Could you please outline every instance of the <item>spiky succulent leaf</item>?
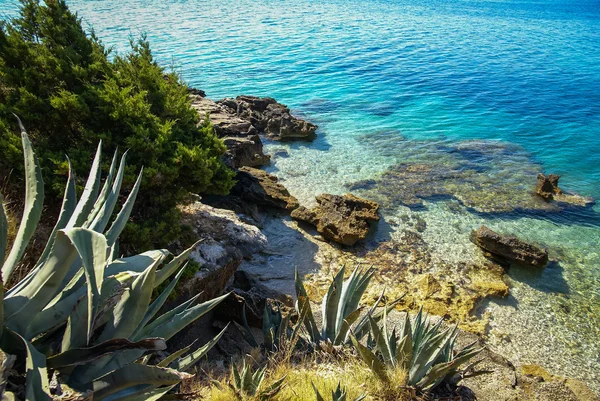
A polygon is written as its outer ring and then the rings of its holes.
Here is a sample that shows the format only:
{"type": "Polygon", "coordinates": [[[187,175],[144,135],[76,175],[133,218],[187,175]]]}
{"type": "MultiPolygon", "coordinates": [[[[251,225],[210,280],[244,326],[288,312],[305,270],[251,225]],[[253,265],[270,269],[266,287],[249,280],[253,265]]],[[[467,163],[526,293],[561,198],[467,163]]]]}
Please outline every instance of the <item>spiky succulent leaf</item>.
{"type": "Polygon", "coordinates": [[[66,227],[68,228],[82,226],[92,209],[97,198],[100,185],[101,171],[102,140],[100,141],[96,152],[84,190],[78,203],[66,227]]]}
{"type": "Polygon", "coordinates": [[[44,192],[44,184],[40,167],[30,141],[20,120],[18,120],[21,131],[25,171],[25,184],[26,188],[24,209],[20,225],[9,254],[2,266],[1,272],[4,283],[8,281],[13,271],[20,261],[41,217],[43,208],[44,192]]]}
{"type": "Polygon", "coordinates": [[[388,376],[386,372],[385,366],[373,352],[369,349],[360,343],[358,339],[353,335],[351,333],[350,338],[353,345],[357,350],[361,358],[379,379],[385,381],[389,380],[388,376]]]}
{"type": "Polygon", "coordinates": [[[139,364],[129,364],[110,373],[96,380],[92,383],[93,397],[94,400],[101,401],[120,391],[134,386],[146,384],[156,386],[169,386],[174,385],[183,380],[193,377],[193,375],[171,369],[139,364]]]}
{"type": "Polygon", "coordinates": [[[143,172],[143,168],[142,168],[132,189],[121,209],[106,234],[108,246],[112,246],[116,242],[118,238],[125,226],[129,218],[139,190],[141,184],[143,172]]]}
{"type": "Polygon", "coordinates": [[[161,284],[180,268],[189,258],[189,256],[194,249],[201,243],[202,240],[198,241],[179,255],[175,257],[168,263],[156,272],[155,287],[161,284]]]}
{"type": "Polygon", "coordinates": [[[54,369],[70,366],[83,365],[99,358],[119,351],[131,349],[140,349],[152,351],[160,351],[166,349],[166,344],[164,340],[159,338],[150,338],[136,342],[132,342],[125,339],[112,339],[88,348],[76,348],[51,356],[48,360],[48,367],[54,369]]]}
{"type": "Polygon", "coordinates": [[[321,335],[322,339],[329,339],[333,341],[337,334],[337,319],[339,313],[340,317],[343,313],[343,303],[340,303],[342,292],[342,287],[345,285],[343,281],[345,269],[343,266],[338,273],[337,273],[328,289],[326,296],[322,299],[322,324],[321,335]]]}
{"type": "Polygon", "coordinates": [[[89,228],[98,232],[104,232],[112,214],[117,202],[125,170],[125,163],[127,152],[122,155],[118,171],[109,194],[105,202],[103,202],[98,212],[93,221],[89,224],[89,228]]]}
{"type": "Polygon", "coordinates": [[[4,205],[4,201],[0,193],[0,263],[4,261],[7,244],[8,238],[8,222],[4,205]]]}
{"type": "Polygon", "coordinates": [[[46,357],[41,353],[28,341],[19,335],[14,333],[20,338],[26,349],[27,358],[26,359],[26,387],[25,391],[26,401],[44,401],[51,400],[48,375],[46,363],[46,357]]]}
{"type": "Polygon", "coordinates": [[[228,325],[210,341],[202,347],[194,351],[185,357],[179,359],[170,365],[170,367],[179,371],[186,371],[192,367],[213,348],[223,335],[227,331],[228,325]]]}

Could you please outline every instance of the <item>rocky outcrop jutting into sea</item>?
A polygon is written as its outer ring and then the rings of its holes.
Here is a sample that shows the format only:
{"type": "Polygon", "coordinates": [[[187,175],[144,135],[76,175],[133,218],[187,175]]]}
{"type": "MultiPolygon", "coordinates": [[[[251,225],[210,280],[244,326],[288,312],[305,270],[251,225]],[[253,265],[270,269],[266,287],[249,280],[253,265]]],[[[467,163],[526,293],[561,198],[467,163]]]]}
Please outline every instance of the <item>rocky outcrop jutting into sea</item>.
{"type": "Polygon", "coordinates": [[[316,137],[316,130],[318,127],[314,124],[292,116],[288,107],[282,104],[278,103],[275,99],[267,97],[263,98],[242,95],[235,98],[229,98],[218,101],[219,104],[224,106],[233,114],[242,119],[249,121],[255,129],[262,133],[266,134],[271,138],[277,140],[293,140],[297,139],[312,140],[316,137]]]}
{"type": "Polygon", "coordinates": [[[308,209],[302,206],[298,208],[291,213],[291,217],[296,220],[300,220],[315,226],[318,232],[325,238],[341,244],[350,246],[355,244],[358,240],[363,240],[367,237],[370,227],[369,223],[379,220],[378,210],[380,206],[375,202],[360,198],[349,193],[343,196],[327,194],[323,194],[316,197],[318,206],[312,209],[308,209]]]}

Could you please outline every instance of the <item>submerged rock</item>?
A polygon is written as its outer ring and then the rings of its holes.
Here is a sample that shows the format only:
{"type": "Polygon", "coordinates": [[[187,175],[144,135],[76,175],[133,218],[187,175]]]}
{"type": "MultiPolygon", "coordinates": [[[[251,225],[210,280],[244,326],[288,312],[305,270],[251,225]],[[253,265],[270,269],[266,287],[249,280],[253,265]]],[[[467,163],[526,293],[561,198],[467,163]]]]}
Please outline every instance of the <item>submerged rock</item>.
{"type": "Polygon", "coordinates": [[[481,226],[477,231],[473,233],[473,240],[476,245],[496,257],[509,262],[514,262],[523,265],[535,267],[544,267],[548,262],[548,255],[547,251],[525,242],[513,236],[507,236],[499,234],[485,226],[481,226]]]}
{"type": "Polygon", "coordinates": [[[191,258],[202,266],[201,270],[191,279],[185,283],[182,293],[186,298],[202,292],[202,299],[207,300],[222,294],[227,283],[239,266],[243,258],[248,258],[253,254],[261,251],[267,246],[267,240],[257,227],[242,222],[235,213],[228,210],[219,209],[197,202],[181,207],[183,215],[183,223],[190,225],[197,235],[202,241],[191,254],[191,258]]]}
{"type": "Polygon", "coordinates": [[[310,210],[302,206],[293,211],[291,215],[292,219],[303,221],[315,226],[317,230],[324,238],[349,246],[354,245],[357,241],[366,239],[370,228],[369,222],[375,221],[379,220],[378,210],[380,206],[375,202],[357,197],[349,193],[343,196],[327,194],[323,194],[316,197],[318,206],[310,210]]]}
{"type": "Polygon", "coordinates": [[[239,96],[234,99],[230,98],[220,100],[218,103],[226,108],[233,114],[242,119],[249,121],[255,129],[268,135],[273,139],[278,140],[284,140],[299,139],[312,140],[316,137],[316,133],[317,126],[311,123],[295,117],[290,114],[290,109],[286,106],[269,97],[262,98],[251,96],[239,96]]]}
{"type": "Polygon", "coordinates": [[[577,194],[566,193],[558,186],[558,182],[561,176],[553,174],[546,175],[539,173],[537,179],[536,194],[548,201],[552,201],[553,200],[558,202],[571,204],[584,207],[591,206],[594,202],[592,198],[582,196],[577,194]]]}
{"type": "Polygon", "coordinates": [[[264,206],[291,211],[298,207],[298,202],[283,185],[279,183],[276,177],[261,170],[250,167],[241,167],[236,177],[237,183],[231,191],[232,196],[237,196],[242,200],[264,206]]]}

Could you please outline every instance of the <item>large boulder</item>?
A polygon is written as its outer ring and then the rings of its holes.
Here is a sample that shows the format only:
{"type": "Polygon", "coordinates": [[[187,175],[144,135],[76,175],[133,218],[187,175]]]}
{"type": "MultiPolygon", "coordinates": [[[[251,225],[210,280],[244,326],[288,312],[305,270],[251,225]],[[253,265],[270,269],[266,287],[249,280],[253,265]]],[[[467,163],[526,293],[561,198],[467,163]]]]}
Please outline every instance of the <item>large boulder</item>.
{"type": "Polygon", "coordinates": [[[548,201],[555,201],[584,207],[591,206],[594,202],[593,198],[586,197],[576,194],[564,192],[558,185],[560,177],[559,175],[552,174],[546,175],[539,173],[537,179],[538,179],[536,187],[536,194],[548,201]]]}
{"type": "Polygon", "coordinates": [[[291,211],[298,207],[298,202],[283,185],[279,183],[277,177],[267,173],[265,171],[250,167],[241,167],[238,171],[236,178],[237,183],[231,191],[231,195],[237,196],[243,200],[249,202],[262,206],[291,211]]]}
{"type": "Polygon", "coordinates": [[[228,109],[209,99],[195,94],[189,94],[191,105],[198,113],[201,119],[207,116],[211,122],[217,135],[222,138],[227,136],[244,137],[255,135],[257,132],[253,125],[247,119],[243,119],[237,116],[228,109]]]}
{"type": "Polygon", "coordinates": [[[228,166],[234,169],[244,166],[256,167],[263,166],[270,164],[270,156],[263,154],[263,144],[258,135],[253,135],[245,138],[241,137],[226,137],[222,139],[227,149],[225,156],[225,161],[228,166]]]}
{"type": "Polygon", "coordinates": [[[516,263],[522,265],[536,267],[544,267],[548,262],[548,252],[545,250],[525,242],[513,236],[502,235],[497,233],[485,226],[481,226],[477,231],[473,232],[472,239],[474,243],[497,259],[510,263],[516,263]]]}
{"type": "Polygon", "coordinates": [[[291,140],[296,139],[313,140],[316,136],[316,125],[296,117],[292,116],[288,107],[268,97],[262,98],[250,96],[239,96],[234,99],[230,98],[224,99],[218,102],[240,118],[249,121],[258,131],[266,134],[273,139],[278,140],[291,140]]]}
{"type": "Polygon", "coordinates": [[[200,264],[201,268],[192,279],[185,283],[181,295],[186,298],[202,292],[202,299],[210,299],[223,293],[225,286],[239,266],[243,258],[249,258],[254,254],[265,249],[267,240],[257,227],[242,222],[234,212],[227,210],[219,209],[197,202],[181,207],[183,214],[183,223],[190,225],[197,235],[202,241],[191,254],[191,258],[200,264]]]}
{"type": "Polygon", "coordinates": [[[368,235],[370,228],[370,222],[378,221],[379,217],[378,213],[379,205],[375,202],[354,196],[349,193],[343,196],[327,194],[323,194],[316,197],[317,204],[319,205],[312,209],[308,209],[302,206],[296,209],[291,213],[291,217],[296,220],[303,221],[315,226],[317,230],[324,238],[341,244],[350,246],[355,244],[358,240],[364,240],[368,235]]]}
{"type": "Polygon", "coordinates": [[[268,165],[270,162],[270,157],[263,152],[263,145],[261,140],[257,133],[258,132],[250,122],[237,116],[228,109],[203,96],[201,92],[193,92],[189,91],[189,97],[191,100],[191,105],[199,114],[202,119],[208,117],[211,122],[218,137],[221,137],[227,149],[224,159],[227,165],[234,169],[244,166],[249,166],[256,167],[268,165]]]}

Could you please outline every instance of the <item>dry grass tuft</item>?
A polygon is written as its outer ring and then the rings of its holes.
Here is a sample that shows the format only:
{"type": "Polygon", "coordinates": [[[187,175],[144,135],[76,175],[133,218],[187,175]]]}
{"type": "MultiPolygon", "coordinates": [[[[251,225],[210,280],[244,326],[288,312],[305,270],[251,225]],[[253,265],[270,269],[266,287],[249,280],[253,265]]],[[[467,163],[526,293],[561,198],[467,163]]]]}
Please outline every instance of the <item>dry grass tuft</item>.
{"type": "MultiPolygon", "coordinates": [[[[265,388],[282,377],[286,376],[283,389],[274,397],[272,401],[309,401],[316,400],[313,383],[326,400],[330,397],[331,391],[336,389],[339,382],[347,391],[347,400],[352,401],[357,397],[363,394],[367,394],[366,401],[410,401],[410,392],[403,387],[407,374],[403,371],[391,372],[392,383],[385,383],[379,380],[361,360],[350,354],[333,356],[319,353],[305,355],[300,359],[292,362],[272,359],[268,361],[269,367],[267,376],[262,386],[265,388]]],[[[183,390],[187,392],[198,392],[202,398],[214,401],[228,401],[240,399],[228,385],[229,377],[229,372],[226,368],[216,369],[210,369],[204,368],[198,377],[204,375],[205,379],[188,382],[183,390]]],[[[258,401],[258,397],[245,397],[243,401],[258,401]]]]}

